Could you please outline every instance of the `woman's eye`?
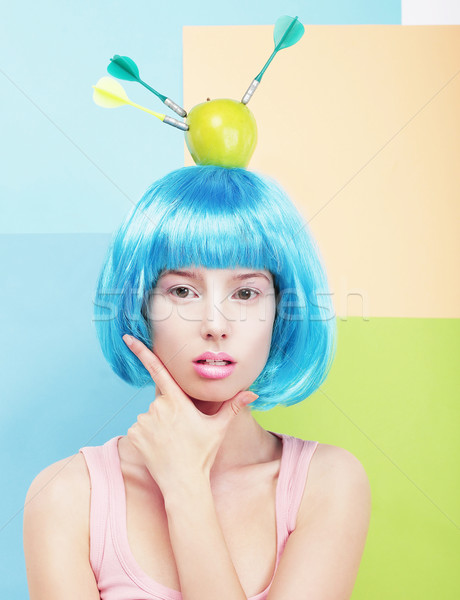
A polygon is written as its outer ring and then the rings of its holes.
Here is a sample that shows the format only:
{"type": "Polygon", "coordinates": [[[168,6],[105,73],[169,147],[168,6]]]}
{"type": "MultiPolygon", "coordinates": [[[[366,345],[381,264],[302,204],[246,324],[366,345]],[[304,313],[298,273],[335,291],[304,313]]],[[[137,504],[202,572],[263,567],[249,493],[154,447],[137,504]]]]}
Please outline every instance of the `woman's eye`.
{"type": "Polygon", "coordinates": [[[237,294],[243,294],[243,296],[240,296],[240,299],[245,300],[250,300],[260,294],[260,292],[247,288],[238,291],[237,294]],[[251,294],[255,295],[251,297],[251,294]]]}
{"type": "Polygon", "coordinates": [[[186,299],[188,298],[188,293],[190,290],[190,288],[183,286],[179,286],[168,291],[174,295],[179,298],[186,299]],[[178,294],[177,295],[173,292],[178,292],[178,294]]]}

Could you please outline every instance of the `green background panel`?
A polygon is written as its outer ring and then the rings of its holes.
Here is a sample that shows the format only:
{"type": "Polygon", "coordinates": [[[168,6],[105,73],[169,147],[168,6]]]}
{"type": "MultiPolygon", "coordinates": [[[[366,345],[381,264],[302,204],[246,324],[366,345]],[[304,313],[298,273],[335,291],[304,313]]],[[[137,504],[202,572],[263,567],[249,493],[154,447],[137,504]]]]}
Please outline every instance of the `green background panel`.
{"type": "Polygon", "coordinates": [[[352,600],[458,599],[460,586],[458,559],[460,552],[460,437],[458,433],[460,421],[459,391],[460,319],[357,318],[338,319],[338,346],[336,358],[328,378],[318,391],[305,401],[294,406],[253,413],[264,428],[346,448],[360,459],[368,475],[372,491],[372,515],[368,537],[352,600]]]}

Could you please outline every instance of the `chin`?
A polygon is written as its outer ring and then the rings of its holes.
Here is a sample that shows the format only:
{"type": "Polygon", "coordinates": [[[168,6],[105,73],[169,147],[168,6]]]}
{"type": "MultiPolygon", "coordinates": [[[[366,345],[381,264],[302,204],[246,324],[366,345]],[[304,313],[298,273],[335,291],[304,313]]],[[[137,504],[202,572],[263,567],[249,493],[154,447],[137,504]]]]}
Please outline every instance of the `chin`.
{"type": "Polygon", "coordinates": [[[214,386],[212,385],[205,390],[200,386],[201,390],[196,388],[198,387],[190,388],[188,392],[184,387],[183,389],[192,400],[197,402],[212,403],[221,403],[230,399],[238,393],[241,389],[229,389],[229,386],[222,386],[222,381],[220,386],[214,386]]]}
{"type": "Polygon", "coordinates": [[[221,394],[209,392],[205,394],[188,394],[191,400],[198,402],[213,403],[221,403],[226,401],[233,397],[236,393],[231,395],[225,394],[221,394]]]}
{"type": "Polygon", "coordinates": [[[241,377],[238,378],[239,381],[231,381],[232,376],[224,379],[208,379],[198,377],[194,370],[183,383],[178,382],[180,386],[189,397],[196,402],[217,403],[222,403],[234,397],[238,392],[249,389],[255,379],[245,384],[241,381],[241,377]]]}

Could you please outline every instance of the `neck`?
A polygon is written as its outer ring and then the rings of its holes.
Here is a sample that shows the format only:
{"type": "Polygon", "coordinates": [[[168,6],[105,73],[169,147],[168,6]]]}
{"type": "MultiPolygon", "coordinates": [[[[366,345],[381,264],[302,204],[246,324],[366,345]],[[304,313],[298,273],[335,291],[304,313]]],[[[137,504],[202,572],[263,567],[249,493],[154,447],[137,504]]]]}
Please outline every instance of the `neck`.
{"type": "Polygon", "coordinates": [[[233,418],[228,427],[223,441],[216,456],[211,472],[211,477],[220,475],[231,469],[240,467],[269,460],[273,460],[273,454],[276,450],[277,444],[279,440],[260,426],[254,418],[249,408],[245,407],[233,418]]]}

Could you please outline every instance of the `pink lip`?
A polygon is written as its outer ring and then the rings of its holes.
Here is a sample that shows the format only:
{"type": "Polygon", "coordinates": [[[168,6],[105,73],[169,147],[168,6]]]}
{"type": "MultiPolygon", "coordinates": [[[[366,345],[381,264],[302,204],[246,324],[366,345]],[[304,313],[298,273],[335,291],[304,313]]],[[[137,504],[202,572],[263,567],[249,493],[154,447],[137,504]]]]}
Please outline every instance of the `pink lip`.
{"type": "MultiPolygon", "coordinates": [[[[227,365],[214,365],[192,362],[196,372],[201,376],[206,378],[215,379],[219,379],[227,377],[233,372],[236,366],[236,363],[232,363],[227,365]]],[[[220,360],[229,360],[224,358],[220,360]]]]}
{"type": "Polygon", "coordinates": [[[192,360],[195,364],[198,360],[207,360],[205,359],[222,361],[223,360],[233,363],[237,362],[231,356],[223,352],[216,353],[208,351],[192,360]]]}

